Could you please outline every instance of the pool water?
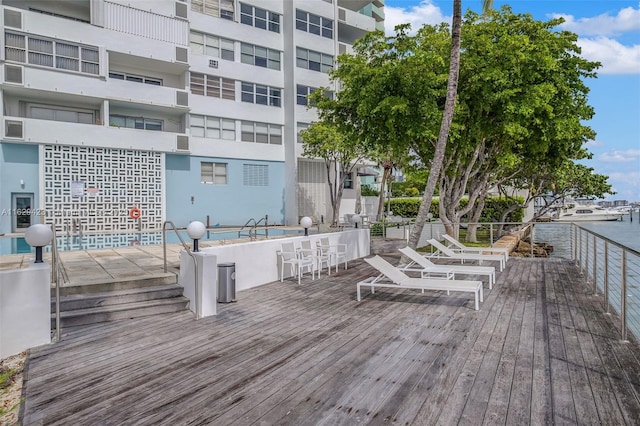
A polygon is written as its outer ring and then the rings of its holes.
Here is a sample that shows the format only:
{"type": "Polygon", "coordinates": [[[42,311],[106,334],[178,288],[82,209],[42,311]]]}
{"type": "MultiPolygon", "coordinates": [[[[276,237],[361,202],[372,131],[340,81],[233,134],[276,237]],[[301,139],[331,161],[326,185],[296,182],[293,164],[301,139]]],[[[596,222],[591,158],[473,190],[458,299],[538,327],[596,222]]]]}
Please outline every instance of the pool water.
{"type": "MultiPolygon", "coordinates": [[[[77,235],[58,235],[56,240],[58,251],[69,251],[114,248],[143,245],[159,245],[163,244],[161,232],[149,232],[147,233],[132,233],[77,235]]],[[[30,253],[36,251],[28,245],[23,237],[0,237],[0,255],[30,253]]],[[[208,230],[202,241],[238,239],[238,229],[228,231],[220,230],[208,230]]],[[[278,229],[269,229],[269,236],[299,235],[302,231],[278,229]]],[[[179,239],[174,231],[167,231],[167,243],[179,243],[179,239]]],[[[185,242],[191,241],[185,231],[178,231],[185,242]]],[[[47,246],[44,251],[49,251],[51,246],[47,246]]],[[[260,231],[259,238],[263,235],[260,231]]]]}

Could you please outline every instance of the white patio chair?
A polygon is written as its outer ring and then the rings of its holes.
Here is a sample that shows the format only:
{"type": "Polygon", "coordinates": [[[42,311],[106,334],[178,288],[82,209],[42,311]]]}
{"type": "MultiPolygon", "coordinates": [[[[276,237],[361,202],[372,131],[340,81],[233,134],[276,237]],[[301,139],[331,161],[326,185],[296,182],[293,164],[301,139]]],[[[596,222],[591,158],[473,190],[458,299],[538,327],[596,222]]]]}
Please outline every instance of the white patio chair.
{"type": "Polygon", "coordinates": [[[458,240],[452,237],[447,234],[442,234],[442,237],[450,243],[449,247],[455,251],[470,253],[485,254],[503,254],[505,257],[505,263],[509,258],[509,249],[505,247],[469,247],[465,245],[458,240]]]}
{"type": "Polygon", "coordinates": [[[425,290],[446,291],[448,295],[451,291],[468,292],[474,293],[475,299],[475,310],[479,310],[479,302],[483,302],[483,288],[482,281],[470,281],[441,279],[411,278],[377,255],[371,258],[366,258],[365,261],[379,271],[380,275],[376,277],[371,277],[363,281],[357,283],[357,301],[361,301],[361,287],[366,286],[370,287],[372,295],[377,287],[404,289],[414,289],[425,290]]]}
{"type": "Polygon", "coordinates": [[[331,258],[328,253],[324,253],[318,248],[313,248],[310,240],[302,240],[301,243],[301,247],[298,251],[303,259],[311,259],[314,261],[316,269],[318,272],[318,276],[319,278],[322,269],[322,265],[326,264],[329,276],[331,267],[330,262],[331,258]]]}
{"type": "Polygon", "coordinates": [[[477,260],[481,265],[483,261],[494,261],[499,262],[499,270],[503,271],[506,262],[504,254],[493,255],[489,254],[489,255],[474,253],[455,251],[446,246],[434,239],[429,239],[427,242],[437,249],[436,256],[443,255],[451,259],[460,260],[462,264],[466,260],[477,260]]]}
{"type": "Polygon", "coordinates": [[[344,261],[344,269],[346,270],[348,266],[347,263],[347,244],[330,244],[330,238],[324,237],[319,239],[318,246],[319,249],[323,255],[328,255],[330,260],[330,264],[334,264],[337,273],[340,262],[344,261]]]}
{"type": "Polygon", "coordinates": [[[315,263],[313,259],[301,257],[300,253],[295,248],[294,243],[282,243],[282,250],[279,252],[281,259],[280,279],[283,283],[285,265],[290,265],[292,275],[297,276],[298,284],[300,284],[302,276],[306,267],[312,274],[312,280],[315,279],[315,263]]]}
{"type": "Polygon", "coordinates": [[[493,288],[492,287],[495,282],[495,267],[489,266],[461,265],[437,265],[433,263],[421,254],[417,252],[409,247],[405,247],[398,250],[413,261],[401,269],[404,271],[410,271],[414,270],[419,271],[423,274],[426,272],[439,272],[443,273],[449,271],[453,271],[454,277],[461,274],[474,275],[483,275],[488,277],[489,290],[493,288]],[[419,266],[414,268],[414,264],[419,266]]]}

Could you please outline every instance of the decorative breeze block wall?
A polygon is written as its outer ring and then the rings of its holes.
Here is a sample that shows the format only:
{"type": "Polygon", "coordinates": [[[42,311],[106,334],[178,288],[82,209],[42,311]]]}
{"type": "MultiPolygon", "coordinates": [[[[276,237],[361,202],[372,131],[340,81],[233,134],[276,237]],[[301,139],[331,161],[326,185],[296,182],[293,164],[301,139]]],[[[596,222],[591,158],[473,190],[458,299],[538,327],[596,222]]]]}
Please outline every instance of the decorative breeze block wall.
{"type": "Polygon", "coordinates": [[[129,214],[131,208],[136,207],[141,211],[140,225],[143,230],[160,230],[162,225],[163,169],[162,153],[134,150],[56,145],[44,145],[44,198],[45,222],[56,226],[57,232],[90,232],[117,232],[138,230],[138,220],[132,219],[129,214]]]}

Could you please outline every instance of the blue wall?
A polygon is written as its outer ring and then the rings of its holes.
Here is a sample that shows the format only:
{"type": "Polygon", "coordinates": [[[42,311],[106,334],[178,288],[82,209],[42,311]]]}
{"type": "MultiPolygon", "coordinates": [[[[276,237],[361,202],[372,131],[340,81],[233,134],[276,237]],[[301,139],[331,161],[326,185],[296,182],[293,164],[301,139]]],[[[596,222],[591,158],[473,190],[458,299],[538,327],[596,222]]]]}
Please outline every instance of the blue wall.
{"type": "Polygon", "coordinates": [[[206,224],[206,216],[210,216],[210,225],[242,225],[251,218],[258,220],[268,214],[270,223],[284,224],[284,163],[280,162],[245,160],[184,156],[166,154],[166,220],[173,221],[177,227],[186,227],[192,220],[199,220],[206,224]],[[227,163],[228,184],[222,185],[204,184],[200,182],[200,162],[227,163]],[[269,172],[269,186],[243,186],[243,164],[252,164],[267,165],[269,172]],[[192,204],[191,196],[195,197],[192,204]]]}
{"type": "MultiPolygon", "coordinates": [[[[17,144],[1,142],[0,145],[0,234],[12,232],[12,219],[10,215],[2,214],[10,211],[12,207],[12,193],[34,193],[34,208],[39,208],[39,154],[37,145],[17,144]],[[24,182],[24,187],[19,183],[22,179],[24,182]]],[[[37,219],[33,218],[35,224],[37,219]]]]}

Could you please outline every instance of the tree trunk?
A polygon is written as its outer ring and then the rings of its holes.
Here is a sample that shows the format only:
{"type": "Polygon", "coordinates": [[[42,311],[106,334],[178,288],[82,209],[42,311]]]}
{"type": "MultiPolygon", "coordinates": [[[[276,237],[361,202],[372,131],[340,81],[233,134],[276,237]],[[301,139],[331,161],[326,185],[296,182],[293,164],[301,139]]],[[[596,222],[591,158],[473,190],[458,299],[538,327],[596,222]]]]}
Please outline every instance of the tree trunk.
{"type": "Polygon", "coordinates": [[[387,167],[385,163],[383,170],[383,174],[380,189],[379,197],[379,201],[377,215],[377,220],[381,220],[384,209],[384,204],[385,186],[388,179],[391,173],[391,167],[387,167]]]}
{"type": "Polygon", "coordinates": [[[441,126],[427,182],[418,213],[415,225],[412,230],[408,243],[409,247],[416,248],[427,218],[435,188],[440,176],[450,129],[453,118],[456,102],[460,60],[461,10],[461,0],[454,0],[453,8],[452,31],[452,40],[449,72],[445,105],[441,126]]]}
{"type": "Polygon", "coordinates": [[[485,197],[480,196],[471,211],[470,222],[468,226],[467,233],[465,241],[470,242],[477,243],[477,235],[478,223],[481,217],[484,208],[485,202],[485,197]]]}

